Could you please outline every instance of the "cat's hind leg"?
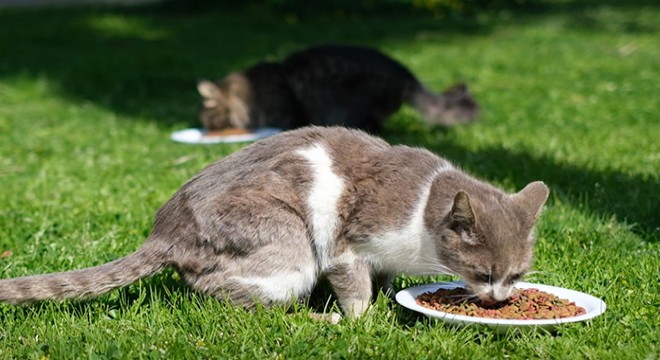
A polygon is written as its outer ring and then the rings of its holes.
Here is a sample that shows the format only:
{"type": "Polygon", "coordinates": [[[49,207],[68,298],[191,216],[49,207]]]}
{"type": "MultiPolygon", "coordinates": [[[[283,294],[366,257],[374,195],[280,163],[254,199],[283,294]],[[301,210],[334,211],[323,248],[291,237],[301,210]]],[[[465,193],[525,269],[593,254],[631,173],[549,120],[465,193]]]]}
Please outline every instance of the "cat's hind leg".
{"type": "Polygon", "coordinates": [[[273,305],[289,305],[310,293],[316,283],[318,277],[316,264],[313,260],[313,255],[310,250],[309,256],[312,261],[299,261],[304,249],[293,249],[274,244],[264,246],[254,251],[248,256],[239,257],[235,256],[227,257],[223,256],[218,258],[220,265],[215,271],[186,277],[192,287],[204,292],[222,299],[227,299],[238,305],[251,308],[257,303],[268,306],[273,305]]]}
{"type": "Polygon", "coordinates": [[[184,251],[180,252],[177,266],[190,286],[199,291],[248,307],[258,302],[266,305],[289,304],[310,293],[316,283],[318,276],[318,266],[305,223],[299,214],[270,197],[257,196],[248,192],[226,199],[214,209],[216,214],[206,223],[202,224],[199,233],[205,235],[184,251]]]}

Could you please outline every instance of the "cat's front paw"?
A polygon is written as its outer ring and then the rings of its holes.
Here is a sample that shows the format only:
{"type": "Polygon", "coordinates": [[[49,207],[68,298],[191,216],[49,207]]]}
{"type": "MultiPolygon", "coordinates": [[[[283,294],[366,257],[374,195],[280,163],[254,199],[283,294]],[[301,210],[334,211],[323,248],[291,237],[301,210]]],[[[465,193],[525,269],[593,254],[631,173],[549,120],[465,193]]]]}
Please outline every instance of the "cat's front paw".
{"type": "Polygon", "coordinates": [[[330,323],[334,325],[338,324],[341,319],[342,319],[342,315],[338,313],[333,312],[331,313],[313,313],[309,314],[310,317],[315,320],[320,321],[325,321],[330,323]]]}

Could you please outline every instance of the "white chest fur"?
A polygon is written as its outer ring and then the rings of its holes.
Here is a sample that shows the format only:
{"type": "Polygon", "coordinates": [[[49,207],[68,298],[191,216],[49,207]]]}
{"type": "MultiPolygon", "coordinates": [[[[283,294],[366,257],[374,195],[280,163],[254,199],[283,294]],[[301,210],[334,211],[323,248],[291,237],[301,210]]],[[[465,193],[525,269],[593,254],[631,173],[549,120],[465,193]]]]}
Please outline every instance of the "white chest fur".
{"type": "Polygon", "coordinates": [[[356,254],[370,262],[376,271],[386,273],[429,274],[443,272],[444,267],[440,263],[436,254],[435,240],[425,226],[424,221],[424,215],[430,192],[432,182],[439,172],[452,169],[448,166],[436,171],[420,189],[418,200],[412,213],[405,225],[398,229],[391,230],[387,232],[373,236],[366,242],[354,245],[353,249],[356,254]]]}

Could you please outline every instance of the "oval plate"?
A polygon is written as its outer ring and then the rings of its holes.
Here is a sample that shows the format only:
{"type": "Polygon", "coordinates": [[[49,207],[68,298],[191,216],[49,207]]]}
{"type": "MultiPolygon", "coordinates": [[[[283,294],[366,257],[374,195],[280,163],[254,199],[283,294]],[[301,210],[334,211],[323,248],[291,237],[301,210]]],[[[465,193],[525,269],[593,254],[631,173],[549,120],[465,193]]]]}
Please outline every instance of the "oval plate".
{"type": "Polygon", "coordinates": [[[209,144],[226,143],[249,142],[254,141],[274,135],[282,131],[281,129],[275,128],[258,128],[249,133],[243,134],[219,135],[207,135],[206,130],[195,128],[172,132],[171,139],[177,142],[191,144],[209,144]]]}
{"type": "Polygon", "coordinates": [[[528,320],[486,318],[452,314],[427,308],[416,303],[417,296],[427,292],[433,292],[441,288],[450,289],[465,286],[463,282],[458,281],[454,282],[446,282],[422,285],[409,288],[399,291],[396,295],[396,302],[409,309],[423,314],[431,318],[437,319],[450,324],[461,325],[481,324],[499,330],[506,330],[510,328],[541,328],[550,330],[561,324],[583,321],[593,318],[605,312],[606,306],[604,301],[596,297],[578,291],[552,286],[532,283],[520,282],[516,284],[516,288],[524,289],[533,288],[550,293],[564,299],[574,302],[586,310],[585,314],[578,316],[556,319],[528,320]]]}

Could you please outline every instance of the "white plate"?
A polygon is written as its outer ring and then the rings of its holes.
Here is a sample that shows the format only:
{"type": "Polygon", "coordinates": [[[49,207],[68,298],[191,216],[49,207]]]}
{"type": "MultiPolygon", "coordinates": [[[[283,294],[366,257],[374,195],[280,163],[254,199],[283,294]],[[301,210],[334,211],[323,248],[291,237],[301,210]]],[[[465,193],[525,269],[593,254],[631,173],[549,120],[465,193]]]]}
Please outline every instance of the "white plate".
{"type": "Polygon", "coordinates": [[[274,135],[282,131],[281,129],[275,128],[258,128],[247,134],[240,134],[216,136],[207,135],[207,130],[195,128],[176,131],[171,134],[171,139],[177,142],[191,144],[205,144],[228,143],[247,142],[254,141],[274,135]]]}
{"type": "Polygon", "coordinates": [[[422,285],[413,287],[399,291],[396,295],[396,301],[403,306],[411,310],[419,312],[429,317],[443,321],[450,324],[461,325],[482,324],[500,331],[505,331],[510,328],[542,328],[550,330],[560,324],[584,321],[595,317],[605,312],[606,306],[604,301],[593,296],[577,291],[558,287],[539,284],[521,282],[516,284],[516,288],[526,289],[535,288],[573,302],[577,305],[585,308],[586,313],[579,316],[556,319],[528,320],[485,318],[451,314],[426,308],[416,303],[417,296],[427,292],[433,292],[441,288],[450,289],[464,286],[463,282],[457,281],[422,285]]]}

